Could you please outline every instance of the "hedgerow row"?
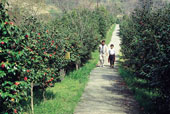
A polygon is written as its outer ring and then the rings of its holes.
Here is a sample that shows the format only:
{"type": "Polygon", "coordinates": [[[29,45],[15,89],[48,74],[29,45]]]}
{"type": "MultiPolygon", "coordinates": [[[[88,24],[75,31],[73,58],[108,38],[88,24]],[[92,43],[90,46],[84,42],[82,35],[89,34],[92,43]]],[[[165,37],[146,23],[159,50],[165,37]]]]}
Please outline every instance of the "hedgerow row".
{"type": "Polygon", "coordinates": [[[170,98],[170,88],[169,90],[170,84],[170,53],[170,5],[168,5],[164,7],[165,8],[154,10],[150,10],[152,9],[144,6],[143,8],[137,10],[129,17],[124,17],[124,21],[121,23],[120,28],[120,34],[122,38],[122,42],[121,46],[122,48],[121,52],[122,52],[124,60],[125,60],[124,65],[125,66],[129,69],[136,74],[136,77],[146,80],[147,80],[147,84],[144,86],[148,88],[148,90],[154,91],[159,94],[159,95],[152,98],[153,106],[157,108],[152,110],[158,114],[168,114],[170,111],[170,104],[169,106],[170,98]]]}
{"type": "Polygon", "coordinates": [[[23,23],[16,25],[8,15],[8,11],[5,7],[5,3],[0,3],[0,66],[1,64],[0,71],[0,112],[3,114],[20,113],[24,111],[21,105],[21,102],[30,100],[30,94],[31,84],[33,89],[34,84],[45,92],[47,87],[51,86],[59,80],[59,73],[61,69],[65,69],[67,71],[73,70],[76,64],[81,65],[87,61],[91,56],[91,52],[95,51],[96,48],[100,40],[105,37],[107,31],[110,26],[113,22],[113,20],[108,13],[104,8],[99,8],[93,11],[83,10],[78,11],[76,10],[59,16],[54,20],[50,22],[44,22],[40,20],[35,16],[30,16],[23,18],[23,23]],[[70,55],[70,59],[65,57],[65,55],[70,55]]]}

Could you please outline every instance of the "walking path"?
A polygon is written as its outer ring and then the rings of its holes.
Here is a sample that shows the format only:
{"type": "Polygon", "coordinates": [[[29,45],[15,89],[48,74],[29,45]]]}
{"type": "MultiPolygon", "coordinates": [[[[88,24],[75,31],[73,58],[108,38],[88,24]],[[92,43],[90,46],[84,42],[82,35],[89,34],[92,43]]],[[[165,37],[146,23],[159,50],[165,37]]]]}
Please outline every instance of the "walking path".
{"type": "MultiPolygon", "coordinates": [[[[107,66],[103,67],[98,67],[96,68],[91,72],[89,81],[85,89],[85,91],[81,98],[81,100],[76,108],[75,113],[73,114],[139,114],[138,110],[139,108],[137,103],[134,99],[132,93],[127,87],[122,78],[119,76],[118,71],[118,67],[117,62],[114,69],[109,68],[109,65],[106,57],[105,65],[107,66]]],[[[113,33],[111,41],[109,45],[112,43],[116,46],[115,47],[116,54],[118,54],[120,50],[120,45],[119,47],[120,42],[119,31],[119,25],[116,25],[115,31],[113,33]]],[[[116,61],[118,61],[118,56],[116,56],[116,61]]]]}

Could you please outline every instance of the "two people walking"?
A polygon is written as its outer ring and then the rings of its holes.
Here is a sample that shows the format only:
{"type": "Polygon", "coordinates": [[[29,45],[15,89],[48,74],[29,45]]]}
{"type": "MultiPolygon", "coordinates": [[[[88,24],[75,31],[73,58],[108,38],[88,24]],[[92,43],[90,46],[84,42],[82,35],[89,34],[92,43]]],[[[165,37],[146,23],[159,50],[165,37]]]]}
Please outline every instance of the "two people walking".
{"type": "Polygon", "coordinates": [[[115,52],[113,43],[112,45],[111,43],[110,47],[109,51],[105,43],[105,40],[103,40],[99,46],[100,60],[100,67],[104,67],[105,57],[108,56],[109,53],[108,62],[110,63],[110,67],[114,68],[115,56],[115,52]]]}

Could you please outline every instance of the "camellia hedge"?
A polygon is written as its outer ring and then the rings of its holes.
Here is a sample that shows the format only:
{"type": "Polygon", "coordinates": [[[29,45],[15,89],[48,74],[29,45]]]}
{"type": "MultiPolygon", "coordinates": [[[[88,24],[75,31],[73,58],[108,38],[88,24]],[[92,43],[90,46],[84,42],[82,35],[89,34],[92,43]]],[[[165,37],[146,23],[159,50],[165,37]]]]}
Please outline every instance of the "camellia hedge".
{"type": "Polygon", "coordinates": [[[76,10],[59,16],[54,20],[49,22],[45,22],[41,21],[38,17],[34,16],[23,17],[23,23],[20,23],[20,25],[16,25],[8,15],[8,11],[5,7],[5,3],[0,3],[0,66],[0,113],[5,114],[19,113],[23,112],[22,101],[29,101],[34,96],[30,96],[33,94],[33,87],[35,86],[45,92],[47,87],[51,86],[59,80],[59,73],[61,69],[65,69],[67,71],[72,71],[76,64],[80,66],[84,64],[91,56],[91,52],[95,51],[99,43],[105,36],[107,31],[113,22],[112,18],[107,11],[103,8],[99,8],[93,11],[85,10],[76,10]],[[70,59],[66,59],[65,55],[70,55],[70,59]]]}
{"type": "Polygon", "coordinates": [[[125,61],[124,64],[127,67],[136,74],[137,77],[140,78],[147,80],[148,84],[146,85],[150,90],[154,90],[159,93],[160,96],[153,98],[153,104],[155,104],[156,109],[154,109],[157,114],[166,114],[170,113],[170,104],[169,106],[170,98],[170,88],[169,90],[170,84],[170,50],[170,5],[167,5],[161,9],[153,10],[149,9],[146,7],[144,7],[135,11],[129,18],[127,16],[125,19],[121,24],[120,27],[120,34],[122,38],[122,45],[121,43],[123,57],[125,61]]]}

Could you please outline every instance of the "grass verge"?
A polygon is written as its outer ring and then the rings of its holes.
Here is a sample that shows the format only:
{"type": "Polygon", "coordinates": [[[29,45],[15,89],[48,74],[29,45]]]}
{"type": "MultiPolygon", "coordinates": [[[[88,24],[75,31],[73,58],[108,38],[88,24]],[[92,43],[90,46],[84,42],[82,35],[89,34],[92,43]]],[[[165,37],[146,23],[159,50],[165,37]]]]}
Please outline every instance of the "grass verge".
{"type": "Polygon", "coordinates": [[[141,109],[141,113],[144,114],[153,114],[155,108],[153,104],[152,99],[158,96],[159,96],[158,92],[155,91],[157,90],[152,90],[148,88],[147,88],[146,84],[147,86],[147,81],[143,79],[139,78],[138,78],[131,72],[124,68],[123,67],[122,65],[119,65],[119,72],[121,76],[122,76],[124,80],[127,84],[129,88],[133,91],[135,98],[138,102],[141,108],[139,109],[141,109]]]}
{"type": "Polygon", "coordinates": [[[106,44],[109,44],[111,40],[112,34],[116,26],[116,24],[113,24],[109,30],[106,35],[106,44]]]}
{"type": "MultiPolygon", "coordinates": [[[[35,102],[34,109],[35,114],[73,114],[74,112],[74,110],[82,95],[86,84],[87,84],[90,72],[95,68],[97,63],[98,63],[99,58],[99,54],[98,51],[94,51],[96,52],[92,53],[92,59],[88,61],[85,65],[78,70],[72,72],[68,75],[65,78],[61,83],[56,83],[54,87],[52,88],[48,88],[45,95],[46,96],[46,100],[44,102],[40,96],[42,96],[41,93],[35,98],[35,102]]],[[[111,37],[115,27],[115,23],[108,32],[107,34],[106,43],[110,42],[111,37]]]]}
{"type": "Polygon", "coordinates": [[[39,103],[41,104],[37,104],[34,106],[35,114],[73,114],[75,107],[79,101],[82,94],[84,90],[86,84],[88,80],[88,76],[93,68],[95,68],[96,65],[98,61],[98,51],[94,52],[92,56],[93,58],[90,60],[82,67],[79,70],[75,71],[74,71],[67,76],[65,78],[61,83],[56,83],[54,87],[52,88],[48,88],[46,93],[46,97],[48,100],[41,102],[39,103]]]}

